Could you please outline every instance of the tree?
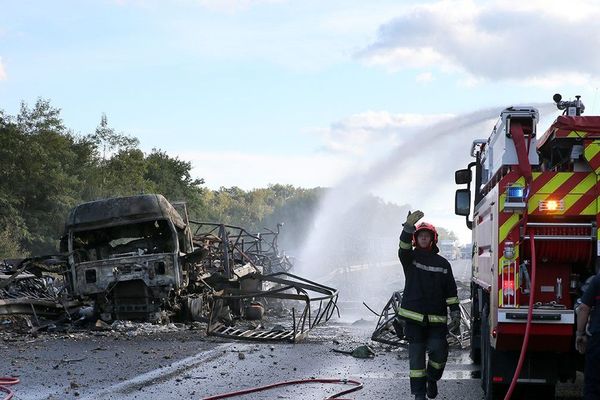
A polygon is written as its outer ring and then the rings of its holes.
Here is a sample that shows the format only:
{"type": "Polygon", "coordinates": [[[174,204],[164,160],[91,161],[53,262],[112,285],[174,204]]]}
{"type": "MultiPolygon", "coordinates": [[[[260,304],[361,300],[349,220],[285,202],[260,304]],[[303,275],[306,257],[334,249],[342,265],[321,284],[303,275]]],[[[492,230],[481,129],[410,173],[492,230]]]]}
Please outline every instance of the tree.
{"type": "Polygon", "coordinates": [[[134,149],[139,145],[139,140],[134,137],[127,136],[121,133],[116,133],[114,129],[108,126],[108,120],[106,115],[104,112],[101,117],[100,125],[96,129],[94,134],[90,135],[90,140],[95,143],[98,149],[101,153],[102,159],[105,161],[110,154],[124,150],[126,151],[134,149]]]}
{"type": "Polygon", "coordinates": [[[3,219],[4,228],[9,227],[11,237],[21,242],[20,244],[35,254],[55,252],[57,239],[63,227],[64,217],[66,211],[80,200],[79,193],[80,186],[78,156],[72,149],[78,140],[66,129],[60,117],[60,110],[52,107],[48,100],[39,99],[32,109],[22,102],[20,114],[14,119],[3,114],[3,121],[0,132],[3,145],[0,151],[0,201],[4,204],[3,219]]]}

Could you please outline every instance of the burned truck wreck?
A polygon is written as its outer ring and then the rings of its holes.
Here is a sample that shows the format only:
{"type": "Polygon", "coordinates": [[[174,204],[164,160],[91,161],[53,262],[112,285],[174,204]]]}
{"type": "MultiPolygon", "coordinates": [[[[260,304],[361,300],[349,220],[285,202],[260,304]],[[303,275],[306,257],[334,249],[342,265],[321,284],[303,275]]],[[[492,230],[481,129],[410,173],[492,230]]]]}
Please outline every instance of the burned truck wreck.
{"type": "Polygon", "coordinates": [[[295,341],[303,338],[313,326],[329,319],[336,309],[337,290],[307,280],[287,272],[291,266],[290,259],[278,251],[277,244],[278,230],[253,235],[242,228],[229,225],[189,221],[184,203],[170,203],[160,194],[142,195],[107,199],[81,204],[72,210],[65,225],[65,233],[61,241],[61,249],[67,256],[67,278],[74,299],[93,301],[96,316],[105,321],[121,319],[157,322],[172,319],[207,322],[209,334],[258,340],[262,339],[295,341]],[[270,327],[261,322],[240,330],[235,324],[243,320],[261,320],[275,301],[280,309],[287,310],[290,321],[287,327],[277,324],[270,327]]]}
{"type": "Polygon", "coordinates": [[[178,294],[185,288],[187,275],[182,255],[193,252],[190,230],[182,217],[164,197],[159,195],[143,195],[103,200],[82,204],[74,208],[69,215],[65,227],[65,234],[61,242],[61,250],[68,253],[69,276],[74,296],[91,298],[100,317],[105,320],[118,319],[141,319],[160,320],[160,314],[171,297],[178,294]]]}

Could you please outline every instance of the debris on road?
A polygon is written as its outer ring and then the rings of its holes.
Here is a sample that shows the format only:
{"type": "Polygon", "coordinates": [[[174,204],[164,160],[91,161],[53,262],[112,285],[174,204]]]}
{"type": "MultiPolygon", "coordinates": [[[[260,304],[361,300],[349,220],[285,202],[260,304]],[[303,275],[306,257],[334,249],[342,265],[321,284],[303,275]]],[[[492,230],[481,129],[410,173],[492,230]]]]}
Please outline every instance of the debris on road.
{"type": "Polygon", "coordinates": [[[81,302],[72,298],[68,292],[68,282],[66,276],[66,259],[61,256],[45,256],[14,260],[0,260],[0,316],[2,323],[0,330],[10,328],[22,331],[31,331],[45,329],[53,326],[56,321],[71,321],[78,316],[78,312],[82,306],[81,302]]]}
{"type": "MultiPolygon", "coordinates": [[[[393,346],[407,346],[408,344],[404,336],[404,321],[396,317],[396,311],[400,306],[402,299],[402,292],[398,291],[393,293],[380,314],[375,313],[367,304],[363,303],[369,310],[379,317],[376,327],[371,337],[371,340],[393,346]]],[[[461,323],[459,335],[448,333],[448,341],[450,346],[458,346],[464,349],[470,346],[470,307],[471,309],[470,293],[468,286],[460,282],[457,282],[459,300],[460,298],[461,323]]]]}
{"type": "Polygon", "coordinates": [[[369,346],[367,345],[362,345],[355,348],[355,349],[351,351],[347,351],[338,349],[332,349],[332,351],[339,353],[346,354],[350,355],[356,358],[366,359],[370,358],[374,358],[376,355],[375,351],[369,346]]]}

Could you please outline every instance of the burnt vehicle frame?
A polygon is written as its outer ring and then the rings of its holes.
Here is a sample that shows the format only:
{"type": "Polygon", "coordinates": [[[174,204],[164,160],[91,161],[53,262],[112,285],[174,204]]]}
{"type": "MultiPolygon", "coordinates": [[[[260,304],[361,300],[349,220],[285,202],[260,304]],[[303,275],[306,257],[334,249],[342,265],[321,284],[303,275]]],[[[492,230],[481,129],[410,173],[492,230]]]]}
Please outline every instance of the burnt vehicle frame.
{"type": "Polygon", "coordinates": [[[337,290],[285,272],[291,265],[290,259],[279,251],[277,244],[279,230],[253,234],[240,227],[215,223],[189,221],[185,203],[170,203],[162,195],[148,194],[101,200],[82,204],[72,209],[65,226],[65,234],[61,240],[61,250],[67,254],[67,277],[73,298],[94,300],[96,315],[105,320],[120,319],[159,321],[170,318],[208,322],[208,333],[219,336],[258,340],[276,340],[297,341],[304,337],[312,327],[330,319],[336,309],[337,290]],[[266,306],[272,305],[273,300],[291,307],[291,328],[265,329],[261,323],[250,332],[233,328],[236,321],[244,319],[261,320],[266,306]]]}
{"type": "Polygon", "coordinates": [[[279,269],[285,269],[286,264],[292,265],[288,258],[280,254],[277,245],[278,227],[277,231],[268,231],[272,239],[264,244],[266,235],[250,233],[243,228],[237,226],[205,222],[189,221],[194,228],[193,238],[195,244],[202,245],[205,252],[203,256],[204,270],[214,273],[201,281],[212,289],[209,301],[212,303],[208,317],[208,334],[222,337],[252,340],[278,340],[295,342],[304,338],[313,327],[329,320],[337,309],[338,291],[335,289],[284,271],[267,273],[279,269]],[[226,314],[233,312],[234,316],[243,316],[248,319],[262,319],[264,308],[274,301],[285,305],[291,312],[291,326],[285,327],[279,324],[274,327],[268,328],[260,324],[251,327],[241,328],[230,323],[231,318],[223,318],[223,310],[226,314]],[[224,276],[230,278],[234,272],[231,265],[244,265],[256,269],[240,279],[240,287],[230,287],[219,290],[211,287],[211,278],[222,276],[213,272],[221,270],[224,276]],[[269,261],[268,268],[261,265],[264,261],[269,261]],[[257,318],[256,307],[260,316],[257,318]]]}
{"type": "Polygon", "coordinates": [[[33,257],[22,259],[9,259],[0,261],[0,316],[20,315],[33,317],[33,321],[36,327],[40,327],[43,320],[54,320],[58,319],[69,320],[81,308],[82,304],[72,298],[69,292],[67,274],[68,270],[65,256],[60,255],[33,257]]]}

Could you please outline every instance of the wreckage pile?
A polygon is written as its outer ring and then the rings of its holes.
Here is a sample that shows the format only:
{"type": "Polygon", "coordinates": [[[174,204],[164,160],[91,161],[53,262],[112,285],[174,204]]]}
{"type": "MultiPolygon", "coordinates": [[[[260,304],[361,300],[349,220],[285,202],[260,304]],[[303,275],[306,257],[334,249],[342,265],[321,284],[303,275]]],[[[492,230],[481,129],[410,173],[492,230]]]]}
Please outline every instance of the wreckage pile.
{"type": "Polygon", "coordinates": [[[44,321],[65,318],[69,318],[80,307],[80,302],[70,297],[67,288],[67,282],[65,278],[66,264],[66,259],[59,256],[50,256],[15,260],[6,260],[0,261],[0,318],[17,315],[29,316],[38,327],[42,325],[44,321]]]}
{"type": "MultiPolygon", "coordinates": [[[[371,340],[396,347],[399,346],[407,346],[408,342],[405,340],[404,333],[403,322],[396,317],[396,311],[400,306],[402,299],[402,292],[398,291],[393,293],[390,299],[386,304],[380,314],[375,313],[379,318],[375,329],[371,336],[371,340]]],[[[470,290],[469,286],[461,282],[457,282],[458,292],[458,296],[460,300],[461,323],[459,336],[449,333],[448,339],[450,346],[458,346],[464,349],[470,347],[470,317],[471,309],[470,290]]],[[[365,305],[368,309],[372,311],[366,304],[365,305]]]]}
{"type": "Polygon", "coordinates": [[[305,337],[311,328],[330,319],[336,310],[337,290],[289,273],[293,261],[278,249],[279,229],[253,234],[240,227],[223,224],[189,221],[184,203],[169,203],[162,195],[142,195],[102,200],[79,205],[72,210],[67,220],[61,246],[61,255],[3,262],[0,268],[0,316],[25,315],[32,330],[38,330],[57,322],[95,322],[96,326],[122,320],[158,322],[180,321],[206,323],[207,334],[240,339],[298,341],[305,337]],[[268,327],[269,316],[278,321],[268,327]]]}

